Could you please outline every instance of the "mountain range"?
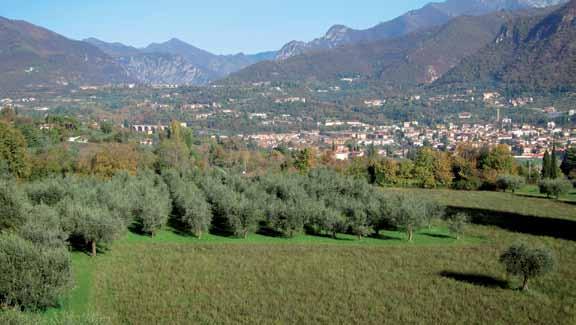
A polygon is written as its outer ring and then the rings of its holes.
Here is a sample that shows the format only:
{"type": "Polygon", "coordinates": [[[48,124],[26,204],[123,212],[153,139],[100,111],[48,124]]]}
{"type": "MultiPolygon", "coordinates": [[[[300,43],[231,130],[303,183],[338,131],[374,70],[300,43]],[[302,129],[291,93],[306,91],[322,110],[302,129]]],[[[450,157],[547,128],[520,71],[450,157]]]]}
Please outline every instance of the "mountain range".
{"type": "Polygon", "coordinates": [[[48,30],[23,21],[10,20],[0,17],[0,89],[16,89],[33,85],[39,86],[46,85],[66,85],[70,83],[116,83],[127,82],[131,79],[123,68],[112,58],[93,46],[84,42],[71,40],[48,30]]]}
{"type": "Polygon", "coordinates": [[[231,80],[250,82],[292,80],[333,80],[345,77],[377,80],[393,84],[424,84],[434,82],[460,63],[462,59],[474,54],[493,41],[501,31],[503,25],[517,18],[545,13],[551,10],[547,8],[541,9],[533,9],[514,11],[500,11],[482,16],[459,16],[440,26],[411,33],[401,37],[374,42],[342,46],[334,49],[317,51],[303,54],[284,60],[262,62],[251,66],[231,76],[231,80]]]}
{"type": "Polygon", "coordinates": [[[357,30],[341,25],[332,26],[325,35],[310,42],[293,41],[285,45],[276,55],[276,60],[284,60],[291,57],[320,50],[331,49],[345,45],[372,42],[403,36],[413,32],[445,24],[455,17],[467,15],[484,15],[492,12],[504,10],[511,11],[530,8],[542,8],[567,2],[567,0],[448,0],[441,3],[430,3],[419,9],[411,11],[395,19],[381,23],[371,28],[363,30],[357,30]]]}
{"type": "Polygon", "coordinates": [[[226,80],[237,82],[281,80],[328,80],[346,77],[357,77],[395,84],[420,84],[489,83],[501,85],[524,84],[526,79],[532,88],[543,86],[553,88],[573,79],[564,76],[574,62],[572,41],[574,29],[571,7],[574,1],[558,10],[566,0],[448,0],[441,3],[432,3],[387,22],[379,24],[367,30],[355,30],[342,25],[332,26],[325,36],[310,42],[291,42],[277,52],[266,52],[253,55],[216,55],[176,39],[161,43],[153,43],[142,49],[118,43],[109,43],[93,38],[82,41],[75,41],[30,23],[0,18],[0,88],[6,89],[33,86],[122,83],[202,85],[233,75],[226,80]],[[537,78],[545,72],[546,78],[537,78]]]}
{"type": "Polygon", "coordinates": [[[144,48],[140,49],[119,43],[109,43],[93,38],[89,38],[84,40],[112,57],[117,59],[120,64],[126,68],[128,72],[136,81],[147,84],[166,83],[171,83],[191,85],[201,85],[226,76],[258,62],[275,58],[275,52],[267,52],[250,55],[241,54],[231,55],[216,55],[175,38],[163,43],[153,43],[144,48]]]}

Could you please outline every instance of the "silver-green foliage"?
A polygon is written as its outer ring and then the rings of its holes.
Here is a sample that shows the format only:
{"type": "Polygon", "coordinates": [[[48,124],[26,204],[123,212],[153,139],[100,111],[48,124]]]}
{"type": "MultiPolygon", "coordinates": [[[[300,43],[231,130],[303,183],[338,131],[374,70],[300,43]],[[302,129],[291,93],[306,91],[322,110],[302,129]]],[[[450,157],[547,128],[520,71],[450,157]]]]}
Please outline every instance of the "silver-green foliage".
{"type": "Polygon", "coordinates": [[[528,287],[528,283],[529,279],[543,275],[553,270],[555,265],[555,258],[550,250],[543,248],[534,248],[522,243],[511,245],[500,257],[500,261],[504,266],[508,274],[522,277],[523,281],[522,288],[525,291],[528,287]]]}
{"type": "Polygon", "coordinates": [[[59,299],[67,290],[71,282],[71,264],[69,252],[64,246],[48,248],[34,244],[13,234],[1,234],[0,239],[0,293],[0,305],[15,306],[31,310],[37,310],[56,305],[59,299]]]}
{"type": "Polygon", "coordinates": [[[451,216],[447,218],[447,222],[449,231],[458,239],[464,234],[466,227],[470,221],[470,217],[466,214],[462,213],[458,213],[456,214],[451,216]]]}

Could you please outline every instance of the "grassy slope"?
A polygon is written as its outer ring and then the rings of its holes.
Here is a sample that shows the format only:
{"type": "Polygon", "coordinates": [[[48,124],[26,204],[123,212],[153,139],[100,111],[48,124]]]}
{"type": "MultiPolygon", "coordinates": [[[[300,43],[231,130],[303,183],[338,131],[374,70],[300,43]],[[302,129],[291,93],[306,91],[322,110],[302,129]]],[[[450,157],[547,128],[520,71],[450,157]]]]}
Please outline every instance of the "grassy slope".
{"type": "MultiPolygon", "coordinates": [[[[539,190],[538,186],[533,185],[524,186],[521,190],[516,193],[519,195],[523,195],[527,196],[534,197],[546,198],[546,195],[540,193],[539,190]]],[[[562,201],[571,202],[575,202],[576,204],[576,189],[569,193],[560,197],[561,202],[562,201]]]]}
{"type": "MultiPolygon", "coordinates": [[[[340,240],[319,237],[303,236],[292,239],[275,238],[255,235],[243,240],[209,235],[200,240],[165,231],[153,238],[130,234],[113,245],[112,250],[93,261],[84,255],[74,254],[74,270],[79,285],[64,303],[64,310],[81,313],[90,309],[111,317],[116,324],[233,323],[411,323],[424,321],[428,323],[532,323],[565,324],[576,322],[576,282],[566,280],[576,278],[576,243],[572,241],[509,232],[495,227],[471,226],[466,240],[456,246],[440,227],[418,235],[415,244],[406,245],[403,234],[386,231],[387,240],[375,239],[356,240],[353,236],[340,236],[340,240]],[[504,248],[518,239],[553,247],[560,262],[556,273],[532,283],[533,291],[527,294],[505,289],[506,278],[497,262],[498,253],[504,248]]],[[[576,219],[576,208],[572,205],[499,193],[426,191],[426,195],[450,205],[456,204],[492,210],[517,211],[548,218],[576,219]]]]}
{"type": "Polygon", "coordinates": [[[475,192],[444,190],[406,189],[386,189],[386,191],[399,191],[421,195],[439,202],[445,205],[458,207],[480,209],[501,212],[508,212],[523,215],[528,215],[546,218],[551,218],[572,220],[576,220],[576,206],[571,204],[559,202],[552,200],[540,198],[534,198],[517,195],[511,193],[491,192],[475,192]]]}
{"type": "Polygon", "coordinates": [[[254,324],[259,323],[361,323],[368,324],[421,322],[451,324],[476,323],[531,323],[568,324],[576,318],[575,282],[566,280],[576,278],[573,257],[576,253],[576,245],[561,240],[513,235],[501,230],[477,226],[473,234],[489,237],[492,244],[439,246],[316,245],[280,245],[257,243],[219,245],[132,241],[119,242],[108,255],[100,257],[95,273],[92,305],[99,313],[111,316],[115,324],[238,323],[254,324]],[[561,263],[557,273],[531,283],[533,292],[523,293],[507,289],[506,277],[497,261],[498,254],[505,246],[521,238],[553,247],[561,263]]]}

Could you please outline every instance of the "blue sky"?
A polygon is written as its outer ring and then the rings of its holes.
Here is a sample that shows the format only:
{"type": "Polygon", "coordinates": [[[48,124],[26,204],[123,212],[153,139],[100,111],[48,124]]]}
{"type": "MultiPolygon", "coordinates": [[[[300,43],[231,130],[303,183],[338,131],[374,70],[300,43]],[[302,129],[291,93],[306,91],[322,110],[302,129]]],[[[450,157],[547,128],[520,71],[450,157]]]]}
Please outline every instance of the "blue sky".
{"type": "Polygon", "coordinates": [[[144,46],[151,42],[160,42],[176,37],[204,49],[220,54],[243,52],[248,53],[277,49],[287,42],[295,39],[307,41],[324,34],[329,27],[335,24],[343,24],[355,28],[366,28],[400,15],[409,10],[418,8],[430,1],[424,0],[358,0],[354,1],[334,0],[286,0],[282,1],[266,0],[65,0],[1,0],[0,15],[12,19],[21,19],[47,28],[74,39],[94,37],[107,41],[116,41],[135,46],[144,46]]]}

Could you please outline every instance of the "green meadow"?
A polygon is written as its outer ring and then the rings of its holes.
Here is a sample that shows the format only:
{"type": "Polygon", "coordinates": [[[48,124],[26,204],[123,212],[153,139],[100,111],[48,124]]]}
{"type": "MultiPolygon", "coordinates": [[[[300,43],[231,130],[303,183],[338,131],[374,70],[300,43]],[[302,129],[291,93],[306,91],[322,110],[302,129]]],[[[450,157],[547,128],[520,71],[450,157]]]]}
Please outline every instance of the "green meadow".
{"type": "Polygon", "coordinates": [[[429,191],[425,193],[451,207],[479,213],[476,224],[469,225],[464,238],[455,241],[441,223],[417,233],[413,243],[407,243],[405,233],[383,231],[378,238],[358,239],[354,236],[340,234],[337,239],[304,235],[292,239],[255,235],[244,239],[207,235],[200,239],[181,235],[169,229],[161,231],[154,238],[128,233],[95,259],[78,252],[72,254],[76,286],[58,309],[49,310],[43,317],[48,320],[62,313],[93,313],[107,317],[111,324],[373,324],[425,323],[433,324],[572,324],[576,322],[576,281],[569,279],[576,279],[576,233],[568,234],[576,228],[576,208],[572,205],[553,201],[501,193],[436,191],[429,191]],[[554,251],[559,266],[550,275],[534,280],[528,293],[518,291],[519,280],[507,277],[498,260],[499,255],[507,246],[520,241],[546,246],[554,251]],[[550,225],[542,229],[537,222],[550,225]],[[522,219],[529,225],[523,228],[522,219]]]}

